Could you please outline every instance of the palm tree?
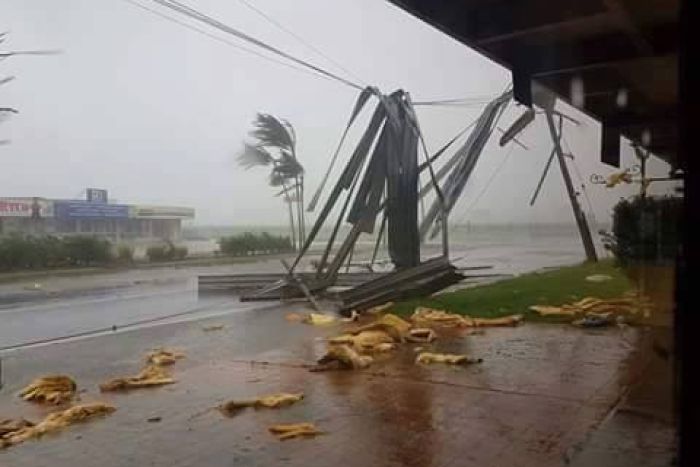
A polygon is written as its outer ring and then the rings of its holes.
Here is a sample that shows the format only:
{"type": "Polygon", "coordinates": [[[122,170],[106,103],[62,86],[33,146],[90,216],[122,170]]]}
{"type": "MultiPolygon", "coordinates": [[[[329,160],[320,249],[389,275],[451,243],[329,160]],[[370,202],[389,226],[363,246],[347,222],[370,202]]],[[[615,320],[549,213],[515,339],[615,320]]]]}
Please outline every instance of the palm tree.
{"type": "Polygon", "coordinates": [[[259,166],[270,167],[269,183],[273,187],[283,187],[275,196],[282,196],[288,206],[291,235],[293,247],[301,246],[305,240],[304,197],[304,170],[296,155],[296,136],[292,125],[285,120],[277,118],[271,115],[259,113],[253,123],[254,129],[248,134],[254,139],[254,143],[244,142],[244,147],[238,157],[240,165],[247,169],[259,166]],[[295,227],[295,217],[293,204],[296,204],[296,213],[297,221],[295,227]]]}

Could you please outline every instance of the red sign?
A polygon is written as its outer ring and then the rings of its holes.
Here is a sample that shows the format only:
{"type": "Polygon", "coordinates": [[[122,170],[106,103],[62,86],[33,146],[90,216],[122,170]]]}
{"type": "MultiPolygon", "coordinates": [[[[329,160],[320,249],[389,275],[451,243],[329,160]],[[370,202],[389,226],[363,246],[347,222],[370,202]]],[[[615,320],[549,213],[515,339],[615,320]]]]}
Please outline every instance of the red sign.
{"type": "Polygon", "coordinates": [[[47,217],[52,215],[52,211],[50,203],[45,200],[36,198],[0,198],[0,217],[47,217]]]}

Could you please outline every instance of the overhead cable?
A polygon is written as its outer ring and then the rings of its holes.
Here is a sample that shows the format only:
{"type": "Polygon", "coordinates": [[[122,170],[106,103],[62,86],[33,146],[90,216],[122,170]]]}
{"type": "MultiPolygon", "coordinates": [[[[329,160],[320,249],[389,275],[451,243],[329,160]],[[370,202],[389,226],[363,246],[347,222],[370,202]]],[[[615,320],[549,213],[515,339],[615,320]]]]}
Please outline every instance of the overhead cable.
{"type": "Polygon", "coordinates": [[[121,0],[166,20],[174,23],[232,47],[254,55],[265,60],[317,77],[322,77],[326,79],[331,79],[304,68],[299,67],[285,61],[279,60],[233,42],[190,24],[143,5],[134,0],[121,0]]]}
{"type": "Polygon", "coordinates": [[[150,0],[156,3],[184,15],[248,42],[261,48],[314,71],[319,74],[329,77],[341,83],[359,90],[365,89],[361,85],[354,83],[331,72],[310,63],[306,61],[295,57],[279,49],[208,16],[182,3],[175,0],[150,0]]]}
{"type": "MultiPolygon", "coordinates": [[[[278,64],[284,65],[293,69],[336,81],[361,91],[365,87],[306,61],[293,56],[281,50],[221,22],[186,5],[176,0],[149,0],[188,17],[208,25],[266,50],[304,67],[298,67],[286,62],[277,60],[235,43],[226,40],[209,32],[145,6],[134,0],[122,0],[167,20],[226,44],[278,64]]],[[[413,102],[413,105],[426,106],[443,106],[464,107],[487,104],[492,98],[486,96],[474,96],[476,97],[413,102]]],[[[244,0],[239,0],[281,29],[294,36],[308,47],[335,64],[349,74],[357,78],[357,76],[338,62],[317,48],[310,44],[263,12],[244,0]]]]}
{"type": "Polygon", "coordinates": [[[413,106],[438,105],[466,105],[473,104],[486,103],[490,102],[495,99],[499,95],[490,95],[486,96],[476,96],[460,98],[446,99],[441,99],[421,101],[417,101],[413,102],[413,106]]]}
{"type": "Polygon", "coordinates": [[[281,30],[294,38],[299,42],[320,56],[324,58],[355,79],[360,82],[365,83],[365,81],[360,78],[354,73],[342,65],[341,63],[322,51],[288,28],[275,19],[270,15],[258,8],[247,0],[238,0],[245,6],[281,30]]]}
{"type": "Polygon", "coordinates": [[[480,200],[487,191],[493,181],[503,168],[504,168],[505,164],[510,157],[515,147],[515,146],[511,144],[506,154],[497,167],[492,173],[487,182],[483,188],[476,197],[473,201],[466,209],[463,215],[460,219],[458,223],[462,223],[466,219],[468,215],[475,206],[480,200]]]}

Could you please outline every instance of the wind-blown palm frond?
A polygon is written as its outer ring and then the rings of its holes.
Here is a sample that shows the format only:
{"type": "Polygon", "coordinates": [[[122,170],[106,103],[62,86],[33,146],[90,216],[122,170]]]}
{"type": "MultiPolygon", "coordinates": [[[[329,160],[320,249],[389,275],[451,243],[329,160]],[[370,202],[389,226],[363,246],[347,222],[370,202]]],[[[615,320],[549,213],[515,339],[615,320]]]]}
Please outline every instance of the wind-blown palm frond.
{"type": "Polygon", "coordinates": [[[296,188],[301,186],[300,184],[296,183],[294,184],[286,187],[281,190],[274,195],[275,197],[279,197],[283,195],[288,194],[291,192],[293,192],[296,188]]]}
{"type": "Polygon", "coordinates": [[[272,170],[282,175],[286,178],[293,178],[302,175],[304,171],[303,167],[298,162],[295,158],[288,153],[282,152],[280,156],[277,160],[275,166],[272,170]]]}
{"type": "Polygon", "coordinates": [[[283,187],[276,196],[284,195],[283,199],[287,206],[289,217],[292,242],[296,249],[298,239],[302,244],[305,238],[305,223],[303,210],[304,198],[304,169],[296,157],[296,136],[293,126],[287,121],[268,114],[258,113],[253,123],[254,128],[249,134],[253,140],[253,144],[246,143],[243,150],[238,157],[239,163],[246,168],[251,168],[255,166],[271,166],[269,177],[269,184],[273,187],[283,187]],[[295,223],[295,209],[299,222],[295,223]],[[295,224],[299,227],[297,233],[295,224]]]}
{"type": "Polygon", "coordinates": [[[294,146],[296,145],[296,134],[294,129],[292,125],[288,120],[284,119],[280,119],[290,135],[294,146]]]}
{"type": "Polygon", "coordinates": [[[270,174],[269,177],[269,182],[270,186],[275,187],[283,186],[286,182],[287,181],[287,177],[273,170],[270,174]]]}
{"type": "Polygon", "coordinates": [[[258,140],[260,146],[269,146],[292,151],[294,147],[294,139],[285,125],[272,115],[259,113],[256,119],[253,123],[256,128],[249,134],[258,140]]]}
{"type": "Polygon", "coordinates": [[[266,166],[271,165],[274,161],[273,156],[263,147],[252,145],[248,143],[244,143],[244,147],[238,156],[239,164],[243,166],[246,170],[256,166],[266,166]]]}

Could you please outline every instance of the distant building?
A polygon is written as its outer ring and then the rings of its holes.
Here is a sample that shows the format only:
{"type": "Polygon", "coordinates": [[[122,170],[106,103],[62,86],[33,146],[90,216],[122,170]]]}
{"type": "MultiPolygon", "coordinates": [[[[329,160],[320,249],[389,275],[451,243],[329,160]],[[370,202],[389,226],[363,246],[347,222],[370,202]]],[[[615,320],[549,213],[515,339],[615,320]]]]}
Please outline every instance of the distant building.
{"type": "Polygon", "coordinates": [[[116,242],[135,240],[176,240],[180,238],[182,220],[194,219],[194,209],[186,207],[118,204],[109,202],[106,190],[88,189],[86,200],[66,200],[35,197],[0,197],[0,236],[15,233],[33,235],[94,235],[106,238],[116,242]]]}

